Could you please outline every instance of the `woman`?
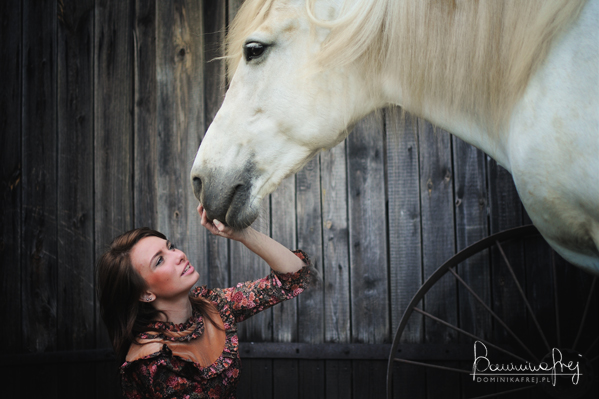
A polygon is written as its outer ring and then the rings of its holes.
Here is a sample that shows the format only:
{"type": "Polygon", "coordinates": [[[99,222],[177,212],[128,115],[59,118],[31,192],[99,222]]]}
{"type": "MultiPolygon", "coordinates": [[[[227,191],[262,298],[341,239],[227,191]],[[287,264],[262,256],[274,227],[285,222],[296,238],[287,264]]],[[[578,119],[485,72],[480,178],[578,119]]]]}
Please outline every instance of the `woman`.
{"type": "Polygon", "coordinates": [[[305,254],[301,251],[292,252],[270,238],[250,228],[237,232],[215,220],[210,223],[200,203],[198,210],[201,217],[201,224],[214,234],[242,242],[245,246],[265,260],[272,269],[270,275],[257,281],[242,283],[228,289],[209,289],[204,286],[190,290],[200,277],[183,252],[177,249],[159,232],[145,228],[130,231],[116,238],[98,263],[99,296],[101,313],[119,360],[123,393],[126,398],[234,398],[241,365],[238,353],[237,323],[277,303],[298,296],[315,275],[305,254]]]}

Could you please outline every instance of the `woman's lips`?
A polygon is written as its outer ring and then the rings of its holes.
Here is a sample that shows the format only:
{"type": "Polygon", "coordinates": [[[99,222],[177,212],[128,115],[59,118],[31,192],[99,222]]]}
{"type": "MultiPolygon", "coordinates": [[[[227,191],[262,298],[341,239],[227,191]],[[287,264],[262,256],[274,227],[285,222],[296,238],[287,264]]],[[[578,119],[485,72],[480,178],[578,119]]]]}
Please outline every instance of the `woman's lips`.
{"type": "Polygon", "coordinates": [[[193,266],[188,262],[187,263],[181,275],[182,276],[184,276],[193,273],[194,269],[195,270],[193,266]]]}

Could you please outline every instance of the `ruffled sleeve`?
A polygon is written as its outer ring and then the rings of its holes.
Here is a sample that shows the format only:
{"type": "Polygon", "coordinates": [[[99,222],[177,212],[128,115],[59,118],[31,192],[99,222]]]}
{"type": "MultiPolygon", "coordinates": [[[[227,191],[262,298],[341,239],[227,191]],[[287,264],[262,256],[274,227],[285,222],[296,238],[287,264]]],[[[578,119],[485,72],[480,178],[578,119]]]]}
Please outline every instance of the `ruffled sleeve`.
{"type": "Polygon", "coordinates": [[[234,287],[223,289],[214,289],[214,293],[220,296],[230,310],[234,317],[236,322],[242,321],[253,315],[278,303],[295,297],[305,290],[309,285],[317,281],[317,274],[308,257],[302,250],[297,250],[293,253],[305,262],[305,267],[294,273],[280,273],[273,271],[267,276],[261,279],[238,284],[234,287]]]}

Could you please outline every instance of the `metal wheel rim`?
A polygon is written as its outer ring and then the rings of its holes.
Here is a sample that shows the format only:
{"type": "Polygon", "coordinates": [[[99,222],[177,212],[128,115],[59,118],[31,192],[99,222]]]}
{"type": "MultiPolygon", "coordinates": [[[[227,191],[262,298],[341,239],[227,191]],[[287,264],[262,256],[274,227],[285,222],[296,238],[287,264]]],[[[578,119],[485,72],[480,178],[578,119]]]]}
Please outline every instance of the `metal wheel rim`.
{"type": "MultiPolygon", "coordinates": [[[[514,240],[518,240],[541,235],[533,225],[526,225],[506,230],[484,238],[477,242],[465,248],[457,253],[444,263],[423,283],[410,302],[403,314],[398,327],[394,336],[392,347],[389,356],[387,370],[387,398],[391,399],[393,394],[393,374],[394,364],[402,335],[409,321],[417,306],[421,302],[428,291],[444,276],[453,268],[476,254],[489,248],[495,245],[501,246],[497,243],[503,243],[514,240]]],[[[594,293],[597,280],[597,276],[594,276],[587,302],[576,341],[578,340],[581,331],[587,315],[588,306],[594,293]]],[[[479,398],[501,396],[503,393],[493,393],[493,394],[477,397],[479,398]]],[[[597,339],[588,350],[595,349],[593,347],[597,346],[597,339]]],[[[597,357],[591,360],[595,362],[597,357]]],[[[534,312],[532,316],[534,319],[534,312]]]]}

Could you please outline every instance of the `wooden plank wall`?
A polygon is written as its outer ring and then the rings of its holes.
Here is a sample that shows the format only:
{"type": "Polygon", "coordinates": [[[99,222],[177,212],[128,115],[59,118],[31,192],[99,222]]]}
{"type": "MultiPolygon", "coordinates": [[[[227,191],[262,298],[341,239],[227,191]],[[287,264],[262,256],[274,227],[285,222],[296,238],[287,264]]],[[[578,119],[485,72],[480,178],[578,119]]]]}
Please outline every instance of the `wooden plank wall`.
{"type": "MultiPolygon", "coordinates": [[[[196,262],[202,284],[220,287],[266,275],[269,267],[240,244],[208,235],[199,224],[188,174],[200,141],[223,100],[227,84],[221,44],[227,27],[243,0],[214,1],[100,0],[30,0],[0,2],[0,132],[0,252],[1,316],[4,342],[0,356],[110,348],[95,298],[94,262],[115,236],[133,227],[149,226],[164,232],[196,262]]],[[[346,141],[314,158],[301,172],[288,178],[263,204],[262,215],[254,226],[291,248],[301,248],[308,252],[323,278],[323,285],[243,323],[239,331],[241,341],[319,344],[390,344],[405,308],[425,279],[455,252],[492,233],[528,222],[509,174],[479,150],[394,106],[371,114],[359,123],[346,141]]],[[[246,358],[238,395],[242,398],[384,398],[387,360],[371,360],[246,358]]],[[[1,367],[2,380],[20,387],[22,397],[119,397],[116,364],[96,361],[36,365],[34,382],[27,377],[32,366],[1,367]]],[[[524,336],[532,327],[514,287],[504,284],[510,278],[501,266],[500,254],[494,250],[469,259],[462,267],[464,279],[524,336]]],[[[448,275],[428,293],[423,308],[485,338],[509,338],[448,275]]],[[[516,270],[526,290],[536,298],[553,298],[553,293],[538,291],[537,279],[553,282],[552,274],[538,264],[556,262],[559,279],[588,289],[590,282],[581,273],[563,268],[563,261],[531,242],[505,248],[515,260],[516,270]]],[[[396,397],[465,397],[479,392],[468,381],[439,372],[398,365],[396,397]]],[[[472,342],[428,320],[414,316],[402,339],[403,344],[451,344],[472,342]]],[[[583,291],[560,309],[563,319],[574,322],[583,310],[570,304],[584,302],[583,291]]],[[[554,321],[545,301],[532,301],[545,325],[554,321]]],[[[551,338],[572,340],[575,333],[549,329],[551,338]]],[[[569,288],[562,284],[556,291],[565,298],[569,288]]]]}

